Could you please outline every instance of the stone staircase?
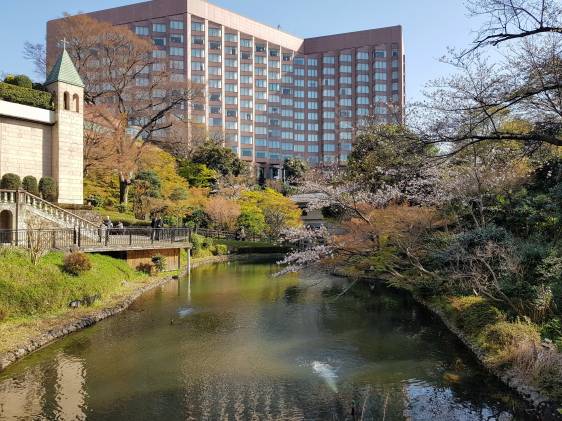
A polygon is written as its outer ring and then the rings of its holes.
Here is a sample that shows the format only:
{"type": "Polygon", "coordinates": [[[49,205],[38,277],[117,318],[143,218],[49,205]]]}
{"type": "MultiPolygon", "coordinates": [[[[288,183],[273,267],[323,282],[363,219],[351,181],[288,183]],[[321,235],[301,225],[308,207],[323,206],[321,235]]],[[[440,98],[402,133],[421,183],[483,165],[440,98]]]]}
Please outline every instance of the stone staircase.
{"type": "Polygon", "coordinates": [[[0,210],[8,210],[12,212],[15,217],[15,222],[12,229],[29,229],[28,225],[31,219],[36,219],[52,227],[68,229],[82,229],[86,232],[96,232],[100,225],[53,204],[28,192],[20,190],[0,190],[0,210]]]}

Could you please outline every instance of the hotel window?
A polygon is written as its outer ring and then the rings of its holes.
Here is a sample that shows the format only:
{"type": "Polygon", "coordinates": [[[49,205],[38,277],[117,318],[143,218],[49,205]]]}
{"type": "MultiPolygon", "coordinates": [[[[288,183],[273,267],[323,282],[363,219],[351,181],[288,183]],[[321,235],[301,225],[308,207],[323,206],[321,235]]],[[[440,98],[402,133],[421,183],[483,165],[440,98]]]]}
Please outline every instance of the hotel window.
{"type": "Polygon", "coordinates": [[[204,124],[205,122],[205,116],[203,115],[193,115],[192,118],[193,122],[197,124],[204,124]]]}
{"type": "Polygon", "coordinates": [[[192,44],[197,45],[204,45],[204,38],[199,36],[192,36],[192,44]]]}
{"type": "Polygon", "coordinates": [[[252,157],[253,155],[253,150],[251,149],[242,149],[242,156],[245,157],[252,157]]]}
{"type": "Polygon", "coordinates": [[[324,89],[323,92],[323,96],[326,97],[334,97],[335,95],[335,91],[332,89],[324,89]]]}
{"type": "Polygon", "coordinates": [[[220,41],[209,41],[209,49],[214,50],[220,50],[222,46],[220,41]]]}
{"type": "Polygon", "coordinates": [[[332,100],[324,100],[322,103],[324,108],[334,108],[335,106],[335,102],[332,100]]]}
{"type": "Polygon", "coordinates": [[[396,103],[399,102],[399,95],[397,94],[393,94],[392,97],[392,101],[396,103]]]}
{"type": "Polygon", "coordinates": [[[198,57],[202,58],[205,57],[205,50],[203,49],[192,49],[191,52],[191,56],[194,57],[198,57]]]}
{"type": "Polygon", "coordinates": [[[240,70],[242,71],[251,72],[252,70],[252,64],[248,63],[242,63],[240,66],[240,70]]]}
{"type": "MultiPolygon", "coordinates": [[[[164,71],[165,69],[165,64],[160,62],[158,62],[152,64],[152,71],[164,71]]],[[[145,68],[142,73],[144,73],[145,70],[147,70],[147,68],[145,68]]]]}
{"type": "Polygon", "coordinates": [[[324,144],[323,147],[323,151],[326,152],[335,152],[335,144],[324,144]]]}
{"type": "Polygon", "coordinates": [[[282,58],[283,61],[291,61],[293,56],[292,53],[283,53],[282,58]]]}
{"type": "Polygon", "coordinates": [[[193,31],[195,31],[204,32],[205,28],[205,27],[204,23],[200,22],[192,22],[191,27],[193,31]]]}
{"type": "Polygon", "coordinates": [[[348,76],[341,76],[339,80],[339,83],[342,84],[352,84],[352,77],[348,76]]]}
{"type": "Polygon", "coordinates": [[[369,53],[365,51],[358,51],[356,55],[356,58],[359,60],[368,60],[369,58],[369,53]]]}
{"type": "Polygon", "coordinates": [[[265,115],[256,115],[255,119],[256,123],[262,123],[267,124],[267,116],[265,115]]]}
{"type": "Polygon", "coordinates": [[[392,68],[399,68],[399,64],[398,60],[392,60],[392,68]]]}
{"type": "Polygon", "coordinates": [[[292,73],[293,71],[293,66],[289,64],[283,64],[282,66],[282,70],[283,72],[292,73]]]}
{"type": "Polygon", "coordinates": [[[270,60],[269,65],[270,67],[279,69],[280,67],[280,62],[277,60],[270,60]]]}
{"type": "Polygon", "coordinates": [[[253,89],[251,88],[243,87],[241,88],[240,89],[240,95],[245,96],[253,96],[253,89]]]}
{"type": "Polygon", "coordinates": [[[352,140],[352,132],[342,132],[339,137],[341,141],[342,140],[352,140]]]}
{"type": "Polygon", "coordinates": [[[213,62],[218,63],[222,62],[222,56],[221,54],[211,53],[213,54],[209,54],[208,60],[210,61],[208,62],[213,62]]]}
{"type": "MultiPolygon", "coordinates": [[[[241,108],[253,108],[253,101],[249,100],[241,100],[240,103],[241,108]]],[[[250,131],[252,130],[247,130],[250,131]]]]}
{"type": "Polygon", "coordinates": [[[270,83],[269,86],[269,90],[272,91],[280,91],[280,84],[278,83],[270,83]]]}
{"type": "Polygon", "coordinates": [[[171,29],[182,30],[184,29],[184,22],[182,21],[177,21],[173,20],[171,21],[170,22],[170,27],[171,29]]]}
{"type": "MultiPolygon", "coordinates": [[[[244,132],[253,132],[253,125],[251,124],[247,124],[245,123],[240,125],[240,130],[244,132]]],[[[252,107],[247,107],[250,108],[252,107]]]]}
{"type": "Polygon", "coordinates": [[[185,81],[185,77],[183,74],[177,73],[172,73],[170,76],[170,80],[177,82],[181,82],[185,81]]]}
{"type": "Polygon", "coordinates": [[[153,58],[165,58],[167,55],[165,50],[155,50],[152,52],[153,58]]]}
{"type": "Polygon", "coordinates": [[[318,103],[314,101],[309,101],[308,104],[308,109],[318,109],[318,103]]]}
{"type": "Polygon", "coordinates": [[[304,98],[304,91],[302,90],[295,90],[294,93],[295,98],[304,98]]]}
{"type": "Polygon", "coordinates": [[[238,100],[237,96],[226,96],[225,99],[225,103],[229,105],[236,105],[238,104],[238,100]]]}
{"type": "Polygon", "coordinates": [[[225,48],[225,54],[232,55],[237,55],[237,49],[236,47],[228,46],[226,47],[225,48]]]}
{"type": "Polygon", "coordinates": [[[308,88],[317,88],[318,86],[318,81],[316,80],[308,80],[307,83],[308,88]]]}
{"type": "Polygon", "coordinates": [[[268,143],[268,147],[270,148],[279,149],[280,147],[280,142],[278,141],[269,141],[268,143]]]}
{"type": "Polygon", "coordinates": [[[250,39],[241,39],[240,42],[241,47],[250,48],[252,47],[252,40],[250,39]]]}
{"type": "Polygon", "coordinates": [[[225,121],[225,128],[228,129],[233,130],[237,130],[238,128],[238,122],[236,121],[227,121],[229,120],[225,121]]]}
{"type": "Polygon", "coordinates": [[[358,108],[356,111],[356,115],[359,116],[368,116],[369,114],[369,110],[365,108],[358,108]]]}
{"type": "Polygon", "coordinates": [[[319,127],[320,126],[316,123],[308,123],[308,131],[318,131],[319,127]]]}
{"type": "Polygon", "coordinates": [[[221,29],[219,28],[217,28],[209,27],[208,31],[208,35],[214,37],[221,37],[222,33],[221,29]]]}
{"type": "Polygon", "coordinates": [[[293,83],[293,78],[290,76],[283,76],[282,79],[282,83],[292,85],[293,83]]]}
{"type": "Polygon", "coordinates": [[[350,54],[341,54],[340,57],[340,62],[351,62],[352,60],[352,55],[350,54]]]}
{"type": "Polygon", "coordinates": [[[322,140],[327,141],[335,141],[335,133],[323,133],[322,138],[322,140]]]}
{"type": "Polygon", "coordinates": [[[352,106],[352,99],[350,98],[344,98],[340,99],[340,106],[352,106]]]}
{"type": "Polygon", "coordinates": [[[252,145],[253,143],[253,137],[251,136],[241,136],[241,144],[252,145]]]}
{"type": "MultiPolygon", "coordinates": [[[[283,131],[281,135],[282,139],[288,140],[292,140],[293,138],[293,132],[283,131]]],[[[286,143],[282,145],[282,148],[286,150],[292,150],[292,145],[286,143]],[[289,147],[285,146],[287,145],[291,145],[289,147]]]]}
{"type": "Polygon", "coordinates": [[[357,97],[356,101],[357,105],[369,105],[369,98],[367,97],[357,97]]]}
{"type": "Polygon", "coordinates": [[[375,95],[375,102],[387,102],[387,96],[385,95],[375,95]]]}
{"type": "Polygon", "coordinates": [[[267,83],[266,79],[256,79],[255,83],[257,88],[265,88],[267,87],[267,83]]]}
{"type": "Polygon", "coordinates": [[[281,127],[284,128],[293,128],[293,124],[292,120],[282,120],[281,123],[281,127]]]}
{"type": "Polygon", "coordinates": [[[208,69],[208,73],[209,75],[213,75],[217,76],[222,75],[222,68],[220,67],[214,67],[210,66],[208,69]]]}
{"type": "Polygon", "coordinates": [[[304,101],[295,101],[294,103],[294,107],[298,109],[304,109],[305,104],[304,101]]]}
{"type": "Polygon", "coordinates": [[[225,86],[225,91],[228,92],[238,92],[238,88],[237,84],[226,83],[225,86]]]}
{"type": "Polygon", "coordinates": [[[241,83],[251,84],[253,81],[253,80],[252,76],[246,75],[242,75],[240,79],[241,79],[241,83]]]}
{"type": "Polygon", "coordinates": [[[171,47],[170,50],[170,55],[175,56],[183,56],[184,54],[184,49],[180,47],[171,47]]]}
{"type": "MultiPolygon", "coordinates": [[[[316,153],[320,150],[318,150],[318,145],[307,145],[307,149],[309,153],[312,152],[316,153]]],[[[310,139],[310,134],[309,137],[310,139]]]]}
{"type": "Polygon", "coordinates": [[[340,65],[340,73],[351,73],[352,71],[352,67],[349,65],[340,65]]]}
{"type": "Polygon", "coordinates": [[[308,120],[309,120],[313,121],[318,120],[318,113],[308,113],[307,116],[308,120]]]}
{"type": "Polygon", "coordinates": [[[332,111],[324,111],[323,114],[323,118],[326,119],[334,119],[335,117],[335,113],[332,111]]]}
{"type": "Polygon", "coordinates": [[[241,53],[241,59],[244,60],[251,60],[252,58],[252,53],[243,51],[241,53]]]}
{"type": "Polygon", "coordinates": [[[297,152],[304,152],[305,150],[305,146],[303,145],[294,145],[294,151],[297,152]]]}
{"type": "Polygon", "coordinates": [[[296,57],[294,60],[294,64],[297,65],[303,65],[305,64],[305,60],[304,57],[296,57]]]}
{"type": "Polygon", "coordinates": [[[293,104],[293,99],[291,98],[281,98],[281,104],[284,106],[292,106],[293,104]]]}
{"type": "Polygon", "coordinates": [[[368,63],[357,63],[356,68],[357,71],[369,71],[369,67],[368,63]]]}
{"type": "Polygon", "coordinates": [[[397,49],[393,49],[392,52],[392,57],[399,57],[399,50],[397,49]]]}
{"type": "MultiPolygon", "coordinates": [[[[256,158],[267,158],[267,152],[263,151],[256,151],[256,158]]],[[[259,146],[258,144],[256,141],[256,145],[259,146]]],[[[264,144],[263,146],[265,146],[264,144]]]]}
{"type": "Polygon", "coordinates": [[[322,81],[323,86],[335,86],[335,79],[331,78],[324,78],[322,81]]]}
{"type": "Polygon", "coordinates": [[[359,94],[368,94],[369,92],[369,86],[365,85],[357,85],[356,89],[356,93],[359,94]]]}
{"type": "Polygon", "coordinates": [[[342,96],[351,96],[352,94],[352,88],[349,87],[339,88],[339,95],[342,96]]]}
{"type": "Polygon", "coordinates": [[[347,120],[343,120],[341,121],[340,122],[340,129],[344,129],[342,130],[348,129],[352,129],[352,122],[347,120]]]}
{"type": "Polygon", "coordinates": [[[217,127],[218,126],[222,126],[222,119],[220,118],[210,118],[209,121],[209,125],[217,127]]]}
{"type": "Polygon", "coordinates": [[[238,142],[238,135],[235,133],[228,133],[225,135],[225,139],[227,142],[236,143],[238,142]]]}
{"type": "MultiPolygon", "coordinates": [[[[294,118],[298,120],[304,120],[305,117],[304,112],[295,112],[294,114],[294,118]]],[[[304,131],[304,128],[303,129],[304,131]]]]}
{"type": "Polygon", "coordinates": [[[318,64],[318,59],[316,58],[308,58],[307,61],[307,65],[310,66],[317,66],[318,64]]]}
{"type": "Polygon", "coordinates": [[[258,64],[267,64],[267,58],[264,56],[256,56],[255,59],[255,63],[258,64]]]}
{"type": "Polygon", "coordinates": [[[316,91],[308,91],[307,96],[310,99],[317,99],[318,97],[318,92],[316,91]]]}
{"type": "Polygon", "coordinates": [[[394,80],[398,80],[399,79],[399,75],[397,71],[393,71],[392,74],[392,78],[393,82],[394,80]]]}
{"type": "Polygon", "coordinates": [[[270,71],[268,74],[270,79],[276,80],[280,79],[280,73],[275,71],[270,71]]]}
{"type": "Polygon", "coordinates": [[[269,52],[269,56],[272,57],[279,57],[279,50],[277,49],[270,49],[269,52]]]}
{"type": "Polygon", "coordinates": [[[222,95],[220,94],[222,93],[213,93],[209,94],[209,99],[210,101],[221,102],[222,95]]]}
{"type": "Polygon", "coordinates": [[[218,89],[222,88],[222,81],[217,79],[210,79],[208,82],[208,87],[211,88],[218,89]]]}
{"type": "Polygon", "coordinates": [[[256,52],[265,52],[266,50],[266,45],[261,43],[257,43],[255,47],[256,52]]]}
{"type": "Polygon", "coordinates": [[[192,61],[191,65],[191,69],[195,71],[204,71],[205,69],[205,64],[202,62],[200,62],[192,61]]]}
{"type": "Polygon", "coordinates": [[[328,67],[324,67],[326,68],[323,68],[323,75],[335,75],[335,68],[328,67]]]}
{"type": "Polygon", "coordinates": [[[153,32],[158,32],[163,33],[161,32],[166,32],[166,25],[164,24],[153,24],[152,29],[153,32]]]}
{"type": "Polygon", "coordinates": [[[374,57],[377,58],[386,58],[386,50],[378,49],[377,48],[374,52],[374,57]]]}
{"type": "Polygon", "coordinates": [[[303,79],[298,79],[294,80],[294,85],[297,87],[303,87],[305,86],[304,81],[303,79]]]}
{"type": "Polygon", "coordinates": [[[376,61],[374,65],[375,68],[378,69],[386,69],[387,67],[387,62],[385,61],[376,61]]]}
{"type": "Polygon", "coordinates": [[[375,108],[375,113],[381,115],[386,115],[387,113],[387,109],[388,108],[379,106],[375,108]]]}
{"type": "Polygon", "coordinates": [[[316,69],[308,69],[307,72],[307,76],[310,77],[317,77],[318,75],[318,73],[316,69]]]}
{"type": "Polygon", "coordinates": [[[237,34],[229,33],[225,33],[225,41],[232,42],[237,42],[238,39],[237,34]]]}
{"type": "Polygon", "coordinates": [[[343,109],[342,111],[341,109],[339,114],[341,118],[351,118],[352,116],[352,112],[351,110],[343,109]]]}
{"type": "Polygon", "coordinates": [[[335,56],[324,56],[323,59],[323,64],[335,64],[335,56]]]}
{"type": "Polygon", "coordinates": [[[392,90],[393,92],[397,92],[398,90],[398,83],[392,83],[392,90]]]}
{"type": "Polygon", "coordinates": [[[197,84],[205,84],[205,77],[201,75],[192,75],[191,79],[192,83],[197,84]]]}
{"type": "Polygon", "coordinates": [[[318,140],[318,135],[316,134],[308,134],[308,139],[307,137],[308,142],[317,142],[318,140]]]}
{"type": "Polygon", "coordinates": [[[237,117],[237,110],[235,109],[227,109],[226,112],[226,116],[229,117],[237,117]]]}
{"type": "MultiPolygon", "coordinates": [[[[280,97],[281,96],[277,95],[270,94],[269,97],[269,102],[278,103],[280,102],[280,97]]],[[[272,112],[274,112],[273,109],[272,112]]]]}
{"type": "Polygon", "coordinates": [[[386,81],[387,79],[387,73],[376,73],[375,76],[375,80],[386,81]]]}
{"type": "Polygon", "coordinates": [[[183,35],[176,34],[172,34],[171,36],[170,34],[170,42],[174,43],[178,43],[183,44],[184,40],[184,39],[183,35]]]}
{"type": "Polygon", "coordinates": [[[258,126],[256,127],[255,128],[255,134],[258,135],[267,135],[267,128],[265,127],[258,126]]]}
{"type": "Polygon", "coordinates": [[[229,71],[225,72],[225,79],[229,79],[236,80],[238,79],[238,73],[236,72],[229,71]]]}
{"type": "Polygon", "coordinates": [[[304,68],[296,68],[294,71],[295,76],[304,76],[304,68]]]}
{"type": "Polygon", "coordinates": [[[135,34],[141,36],[148,36],[149,34],[149,29],[148,27],[140,26],[136,26],[135,29],[135,34]]]}
{"type": "Polygon", "coordinates": [[[387,90],[387,85],[385,84],[384,84],[379,83],[375,84],[375,91],[378,92],[386,92],[387,90]]]}
{"type": "Polygon", "coordinates": [[[225,66],[228,67],[237,67],[238,65],[238,61],[235,59],[230,58],[226,58],[225,61],[225,66]]]}
{"type": "Polygon", "coordinates": [[[148,86],[149,84],[149,79],[147,78],[136,78],[135,81],[136,86],[148,86]]]}
{"type": "Polygon", "coordinates": [[[221,107],[219,106],[211,106],[210,109],[210,113],[213,114],[221,114],[222,112],[221,107]]]}

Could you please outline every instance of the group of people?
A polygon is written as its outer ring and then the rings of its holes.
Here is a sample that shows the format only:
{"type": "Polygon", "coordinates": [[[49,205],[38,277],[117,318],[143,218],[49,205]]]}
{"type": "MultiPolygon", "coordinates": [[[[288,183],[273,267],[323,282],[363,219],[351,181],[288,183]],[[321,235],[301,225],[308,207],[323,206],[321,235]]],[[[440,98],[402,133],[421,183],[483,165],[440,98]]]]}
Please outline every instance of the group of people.
{"type": "Polygon", "coordinates": [[[115,225],[114,225],[109,216],[106,216],[103,221],[101,227],[102,231],[104,231],[110,234],[123,234],[124,232],[124,226],[122,222],[120,221],[115,225]]]}
{"type": "Polygon", "coordinates": [[[157,240],[159,240],[161,235],[161,230],[164,226],[164,224],[160,214],[157,214],[152,217],[151,221],[152,235],[152,239],[157,240]]]}

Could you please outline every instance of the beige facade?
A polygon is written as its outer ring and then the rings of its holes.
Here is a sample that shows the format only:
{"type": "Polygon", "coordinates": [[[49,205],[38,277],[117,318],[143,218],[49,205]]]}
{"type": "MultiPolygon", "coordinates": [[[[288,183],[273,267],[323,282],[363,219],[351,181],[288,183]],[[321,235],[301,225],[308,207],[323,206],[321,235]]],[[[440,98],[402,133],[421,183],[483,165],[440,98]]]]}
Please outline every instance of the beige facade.
{"type": "Polygon", "coordinates": [[[47,85],[47,89],[54,94],[56,110],[52,111],[0,100],[0,174],[15,173],[21,178],[31,175],[39,180],[45,176],[53,177],[57,183],[59,191],[58,202],[62,204],[83,204],[83,87],[56,80],[47,85]]]}

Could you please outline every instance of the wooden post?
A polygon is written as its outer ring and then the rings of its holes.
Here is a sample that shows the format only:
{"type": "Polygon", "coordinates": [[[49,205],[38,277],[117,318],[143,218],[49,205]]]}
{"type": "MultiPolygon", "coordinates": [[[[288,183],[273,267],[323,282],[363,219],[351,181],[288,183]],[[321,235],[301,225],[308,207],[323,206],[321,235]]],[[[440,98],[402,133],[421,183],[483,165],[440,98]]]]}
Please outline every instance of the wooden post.
{"type": "Polygon", "coordinates": [[[191,248],[188,248],[187,251],[187,270],[189,274],[191,270],[191,248]]]}

